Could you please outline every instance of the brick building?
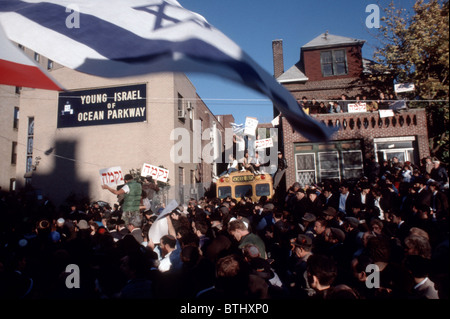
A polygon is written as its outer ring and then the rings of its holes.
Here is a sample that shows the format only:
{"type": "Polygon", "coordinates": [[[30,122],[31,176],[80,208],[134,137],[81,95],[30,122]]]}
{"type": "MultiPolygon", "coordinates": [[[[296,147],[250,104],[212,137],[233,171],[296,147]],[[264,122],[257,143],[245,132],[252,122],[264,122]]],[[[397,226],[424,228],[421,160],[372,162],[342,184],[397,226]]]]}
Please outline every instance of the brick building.
{"type": "MultiPolygon", "coordinates": [[[[289,167],[286,176],[286,187],[297,181],[304,185],[328,180],[357,179],[367,174],[367,164],[373,158],[379,162],[397,157],[402,161],[409,161],[418,165],[421,158],[429,155],[426,113],[424,109],[410,109],[385,115],[378,111],[370,112],[363,111],[348,113],[311,114],[311,116],[328,125],[339,126],[339,130],[328,143],[311,143],[299,133],[295,132],[285,118],[281,117],[279,128],[281,145],[289,167]]],[[[346,95],[350,101],[357,95],[368,95],[377,89],[367,84],[365,77],[370,71],[370,61],[362,57],[362,48],[365,41],[324,33],[301,47],[300,60],[284,72],[282,40],[273,40],[274,75],[299,101],[304,95],[309,99],[315,98],[319,101],[327,101],[340,100],[341,95],[346,95]]]]}

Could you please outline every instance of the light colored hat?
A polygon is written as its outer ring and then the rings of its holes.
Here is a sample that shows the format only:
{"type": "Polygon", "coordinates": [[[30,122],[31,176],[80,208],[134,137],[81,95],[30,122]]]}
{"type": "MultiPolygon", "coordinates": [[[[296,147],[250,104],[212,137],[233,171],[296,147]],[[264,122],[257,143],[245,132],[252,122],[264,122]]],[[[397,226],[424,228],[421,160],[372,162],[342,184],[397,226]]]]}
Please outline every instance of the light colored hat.
{"type": "Polygon", "coordinates": [[[89,229],[89,226],[86,220],[83,219],[81,220],[77,223],[77,227],[81,230],[89,229]]]}

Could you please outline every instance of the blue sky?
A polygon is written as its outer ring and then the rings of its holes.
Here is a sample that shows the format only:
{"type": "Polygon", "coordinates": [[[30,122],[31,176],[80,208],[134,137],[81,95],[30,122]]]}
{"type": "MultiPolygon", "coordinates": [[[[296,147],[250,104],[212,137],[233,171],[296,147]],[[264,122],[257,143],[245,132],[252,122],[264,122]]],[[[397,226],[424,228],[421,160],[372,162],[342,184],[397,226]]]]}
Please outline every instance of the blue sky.
{"type": "MultiPolygon", "coordinates": [[[[391,1],[381,0],[276,0],[179,0],[180,4],[187,9],[198,13],[207,19],[209,23],[221,31],[237,44],[261,66],[269,73],[273,74],[272,40],[283,39],[284,61],[285,71],[299,60],[300,47],[327,30],[331,34],[366,40],[363,50],[363,57],[371,59],[378,41],[371,35],[376,34],[376,29],[370,29],[365,26],[366,17],[371,13],[366,13],[366,6],[370,4],[379,4],[381,8],[391,1]]],[[[251,90],[214,76],[194,74],[188,74],[198,93],[214,114],[233,114],[237,123],[244,123],[246,116],[258,117],[259,122],[270,122],[273,117],[273,109],[271,101],[264,96],[251,90]]],[[[402,8],[411,8],[413,0],[395,0],[397,7],[402,8]]]]}

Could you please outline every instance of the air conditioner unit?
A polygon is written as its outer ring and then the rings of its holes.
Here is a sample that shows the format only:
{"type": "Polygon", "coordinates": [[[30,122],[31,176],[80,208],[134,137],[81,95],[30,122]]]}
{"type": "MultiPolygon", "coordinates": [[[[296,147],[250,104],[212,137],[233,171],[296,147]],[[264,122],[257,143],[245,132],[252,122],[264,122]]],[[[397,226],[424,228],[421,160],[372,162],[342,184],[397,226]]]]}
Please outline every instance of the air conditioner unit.
{"type": "Polygon", "coordinates": [[[192,102],[189,102],[188,100],[187,105],[187,110],[189,111],[193,110],[192,102]]]}
{"type": "Polygon", "coordinates": [[[182,109],[178,109],[178,118],[180,119],[184,119],[185,117],[185,113],[184,108],[180,108],[182,109]]]}

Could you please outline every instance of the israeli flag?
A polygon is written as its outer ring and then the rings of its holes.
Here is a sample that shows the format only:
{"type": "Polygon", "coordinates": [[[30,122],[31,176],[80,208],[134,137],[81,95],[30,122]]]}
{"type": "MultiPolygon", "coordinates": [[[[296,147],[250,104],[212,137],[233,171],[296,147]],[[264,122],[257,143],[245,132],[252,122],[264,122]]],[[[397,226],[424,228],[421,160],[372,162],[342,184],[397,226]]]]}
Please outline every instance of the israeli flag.
{"type": "Polygon", "coordinates": [[[335,130],[311,118],[299,108],[294,97],[266,71],[256,63],[232,41],[200,15],[185,9],[175,0],[45,0],[2,0],[0,7],[0,21],[9,39],[21,44],[71,69],[102,77],[120,77],[140,75],[155,72],[201,72],[215,74],[246,86],[267,96],[294,128],[305,137],[312,141],[328,140],[335,130]]]}

